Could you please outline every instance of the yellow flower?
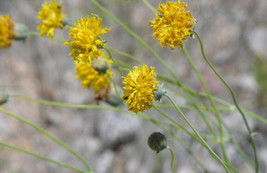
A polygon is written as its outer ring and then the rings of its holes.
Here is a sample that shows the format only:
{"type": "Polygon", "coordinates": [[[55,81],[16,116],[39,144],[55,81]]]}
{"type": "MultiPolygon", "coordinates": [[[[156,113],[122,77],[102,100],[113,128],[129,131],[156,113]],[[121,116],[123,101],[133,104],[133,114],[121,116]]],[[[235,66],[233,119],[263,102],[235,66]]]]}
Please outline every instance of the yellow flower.
{"type": "Polygon", "coordinates": [[[133,67],[133,71],[130,71],[126,77],[122,77],[123,79],[122,84],[123,82],[124,87],[123,87],[125,91],[123,93],[122,98],[127,101],[125,102],[128,106],[129,110],[134,111],[132,112],[138,113],[139,111],[143,112],[146,109],[148,109],[152,107],[152,102],[156,101],[154,93],[157,89],[156,85],[160,83],[156,79],[156,74],[154,71],[154,67],[147,67],[147,65],[143,65],[140,67],[133,67]]]}
{"type": "Polygon", "coordinates": [[[91,13],[92,17],[87,16],[89,17],[81,18],[82,19],[76,21],[75,27],[69,27],[70,32],[69,34],[71,38],[71,39],[63,44],[66,46],[71,46],[71,50],[70,55],[73,57],[74,61],[85,61],[89,60],[91,63],[91,58],[92,58],[100,56],[102,49],[98,49],[104,46],[105,46],[104,40],[98,35],[108,33],[109,29],[105,27],[103,28],[101,27],[102,19],[96,15],[91,13]]]}
{"type": "Polygon", "coordinates": [[[61,14],[62,2],[57,3],[56,0],[52,0],[54,1],[50,1],[49,3],[45,1],[42,5],[42,8],[39,10],[37,18],[43,20],[38,26],[37,29],[38,30],[40,31],[41,36],[49,34],[48,35],[49,37],[53,37],[55,28],[62,28],[64,27],[62,23],[63,22],[61,22],[65,15],[66,14],[62,13],[61,14]]]}
{"type": "Polygon", "coordinates": [[[11,45],[14,39],[14,24],[11,20],[11,17],[8,15],[3,15],[5,16],[0,16],[0,48],[5,49],[9,48],[11,45]]]}
{"type": "MultiPolygon", "coordinates": [[[[90,88],[92,84],[95,91],[98,91],[104,88],[105,88],[109,87],[110,83],[109,76],[112,77],[113,75],[112,71],[109,69],[107,70],[105,74],[104,73],[100,73],[93,68],[92,63],[88,60],[86,61],[77,61],[75,64],[76,72],[76,76],[77,78],[81,78],[81,85],[85,87],[90,88]]],[[[100,56],[104,57],[110,66],[112,64],[112,60],[109,59],[106,55],[104,51],[100,51],[100,56]]]]}
{"type": "Polygon", "coordinates": [[[154,28],[153,31],[153,36],[157,38],[162,46],[166,46],[169,45],[171,49],[174,49],[176,45],[177,46],[182,49],[182,42],[186,40],[187,40],[187,36],[191,35],[191,31],[193,30],[193,27],[195,20],[191,15],[190,13],[191,12],[186,10],[187,4],[184,2],[180,2],[180,0],[176,2],[170,1],[166,1],[166,4],[159,4],[158,9],[159,14],[155,13],[156,17],[148,23],[154,28]]]}

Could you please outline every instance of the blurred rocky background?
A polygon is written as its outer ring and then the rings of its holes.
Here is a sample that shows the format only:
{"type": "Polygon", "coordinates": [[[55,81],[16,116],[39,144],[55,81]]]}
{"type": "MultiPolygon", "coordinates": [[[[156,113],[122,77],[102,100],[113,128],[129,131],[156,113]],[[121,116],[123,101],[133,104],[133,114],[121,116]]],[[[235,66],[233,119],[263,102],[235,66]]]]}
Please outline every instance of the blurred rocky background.
{"type": "MultiPolygon", "coordinates": [[[[9,102],[2,107],[20,116],[37,124],[73,148],[87,159],[97,173],[164,173],[171,172],[170,165],[170,154],[167,150],[157,154],[147,147],[147,138],[153,131],[164,131],[152,123],[131,115],[116,112],[90,109],[73,109],[48,106],[31,102],[18,98],[10,98],[9,102]]],[[[233,1],[215,0],[187,0],[189,10],[198,21],[195,29],[202,39],[207,56],[227,82],[233,87],[241,107],[267,118],[267,53],[266,49],[267,41],[267,0],[237,0],[233,1]]],[[[11,94],[22,94],[34,98],[77,104],[95,104],[93,97],[93,92],[80,86],[80,82],[75,76],[73,61],[68,54],[70,50],[61,43],[44,38],[32,37],[23,42],[14,42],[11,48],[7,50],[0,50],[0,87],[5,89],[11,94]]],[[[200,82],[180,49],[171,50],[167,47],[162,48],[152,34],[148,21],[154,18],[154,14],[139,0],[98,0],[110,11],[138,34],[158,52],[186,85],[198,91],[203,91],[200,82]]],[[[81,169],[86,169],[84,165],[69,152],[36,130],[0,112],[0,141],[15,145],[77,167],[81,169]]],[[[156,66],[157,71],[170,75],[146,49],[125,32],[122,28],[103,13],[88,0],[63,0],[63,10],[72,22],[91,13],[95,13],[103,18],[103,26],[111,27],[111,32],[105,37],[109,44],[117,49],[131,54],[150,65],[156,66]]],[[[28,155],[0,146],[0,173],[21,173],[74,172],[28,155]]],[[[35,18],[43,0],[0,0],[0,14],[9,13],[14,21],[27,24],[31,31],[35,31],[39,21],[35,18]]],[[[202,58],[198,41],[190,38],[186,45],[194,61],[206,80],[213,95],[232,103],[231,97],[228,90],[221,83],[209,68],[202,58]]],[[[253,158],[249,137],[240,114],[236,111],[220,114],[231,129],[238,142],[248,155],[253,158]]],[[[167,135],[168,140],[175,151],[175,166],[179,173],[200,173],[204,171],[181,145],[167,135]]],[[[207,168],[209,173],[224,173],[223,168],[216,162],[212,158],[207,151],[182,131],[175,132],[207,168]]],[[[267,172],[267,125],[248,116],[249,123],[253,131],[258,132],[255,138],[258,151],[261,173],[267,172]]],[[[252,169],[241,157],[236,150],[230,143],[226,141],[226,149],[231,162],[236,166],[241,173],[253,173],[252,169]]],[[[199,131],[205,133],[207,129],[196,111],[183,110],[199,131]]],[[[55,37],[69,39],[67,30],[56,29],[55,37]]],[[[144,112],[152,117],[161,117],[157,112],[151,110],[144,112]]],[[[210,146],[221,155],[218,145],[211,141],[210,146]]],[[[114,54],[113,55],[132,65],[137,64],[114,54]]],[[[175,98],[176,102],[182,105],[186,103],[182,98],[175,98]]],[[[177,113],[171,109],[168,113],[177,119],[177,113]]],[[[156,7],[160,0],[155,1],[149,0],[156,7]]],[[[118,72],[115,80],[120,83],[120,78],[118,72]]],[[[164,98],[162,103],[170,103],[164,98]]],[[[101,105],[109,106],[102,102],[101,105]]],[[[125,105],[120,107],[126,109],[125,105]]]]}

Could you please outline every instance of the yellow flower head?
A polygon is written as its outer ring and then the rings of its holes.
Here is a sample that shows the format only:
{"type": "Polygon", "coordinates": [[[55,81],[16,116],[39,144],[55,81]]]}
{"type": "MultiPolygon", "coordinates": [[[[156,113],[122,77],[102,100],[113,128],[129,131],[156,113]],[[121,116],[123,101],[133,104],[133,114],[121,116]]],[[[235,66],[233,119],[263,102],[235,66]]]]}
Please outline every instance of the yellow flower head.
{"type": "Polygon", "coordinates": [[[174,49],[176,45],[177,46],[182,49],[182,42],[186,40],[187,40],[187,36],[191,35],[191,31],[193,30],[193,27],[195,20],[191,15],[190,13],[191,12],[186,10],[187,4],[184,2],[180,2],[180,0],[176,2],[170,1],[166,1],[166,4],[159,4],[158,9],[159,14],[155,13],[156,17],[148,23],[154,28],[153,31],[153,36],[155,36],[160,42],[161,46],[165,46],[169,45],[171,49],[174,49]]]}
{"type": "Polygon", "coordinates": [[[54,1],[50,1],[49,3],[45,1],[42,5],[42,8],[39,10],[37,18],[42,20],[44,21],[40,22],[37,28],[37,30],[39,30],[41,35],[47,35],[47,33],[49,37],[53,37],[55,28],[62,28],[64,27],[62,23],[63,22],[61,22],[65,15],[66,14],[62,13],[61,14],[62,2],[57,3],[56,0],[52,0],[54,1]]]}
{"type": "Polygon", "coordinates": [[[155,100],[155,99],[154,91],[158,90],[156,85],[160,83],[156,79],[156,74],[154,71],[154,67],[147,67],[147,65],[143,65],[140,67],[133,67],[133,71],[130,71],[126,77],[122,77],[123,79],[122,84],[123,82],[124,87],[123,87],[125,91],[123,93],[122,98],[127,101],[125,102],[128,106],[130,110],[136,113],[140,111],[142,112],[146,109],[148,109],[152,107],[152,102],[156,101],[155,100]]]}
{"type": "Polygon", "coordinates": [[[87,16],[89,17],[81,18],[82,19],[76,21],[75,27],[69,27],[70,32],[69,34],[71,38],[71,39],[63,44],[66,46],[71,46],[71,50],[70,55],[73,57],[74,61],[84,61],[88,59],[91,61],[90,57],[91,58],[100,56],[102,50],[98,48],[105,46],[105,44],[103,40],[105,38],[100,38],[99,34],[104,34],[108,32],[109,28],[104,27],[104,28],[101,27],[102,19],[96,15],[91,13],[92,17],[87,16]]]}
{"type": "MultiPolygon", "coordinates": [[[[92,84],[95,91],[98,91],[104,88],[105,88],[109,87],[110,83],[109,76],[112,77],[113,75],[112,71],[109,69],[107,70],[105,74],[104,73],[100,73],[93,68],[92,63],[93,62],[85,61],[77,61],[75,64],[76,72],[76,76],[77,78],[81,78],[81,85],[85,87],[90,88],[92,84]]],[[[109,65],[113,64],[112,63],[112,59],[111,61],[106,55],[104,51],[100,51],[100,56],[104,57],[109,65]]]]}
{"type": "Polygon", "coordinates": [[[0,16],[0,48],[5,49],[9,48],[11,45],[13,41],[14,35],[14,24],[11,20],[11,17],[8,15],[3,15],[5,16],[0,16]]]}

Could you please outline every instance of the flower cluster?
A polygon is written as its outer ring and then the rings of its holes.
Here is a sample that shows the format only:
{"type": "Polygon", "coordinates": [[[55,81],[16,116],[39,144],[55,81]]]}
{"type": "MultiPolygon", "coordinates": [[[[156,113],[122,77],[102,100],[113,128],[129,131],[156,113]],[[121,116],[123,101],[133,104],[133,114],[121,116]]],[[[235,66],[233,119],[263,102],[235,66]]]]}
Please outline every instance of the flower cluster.
{"type": "Polygon", "coordinates": [[[154,71],[154,67],[147,67],[147,65],[143,65],[140,67],[133,67],[133,71],[130,71],[126,77],[122,77],[123,79],[122,84],[123,82],[124,87],[123,87],[125,91],[123,93],[122,98],[127,101],[125,102],[128,106],[130,110],[136,113],[141,112],[152,107],[152,102],[156,101],[154,93],[157,89],[156,85],[160,83],[156,79],[156,74],[154,71]]]}
{"type": "Polygon", "coordinates": [[[8,15],[3,15],[5,16],[0,16],[0,48],[5,49],[9,48],[11,45],[14,39],[14,24],[11,20],[11,17],[8,15]]]}
{"type": "Polygon", "coordinates": [[[159,4],[158,9],[159,15],[158,13],[154,14],[157,16],[152,20],[148,23],[154,28],[153,31],[153,36],[155,36],[159,41],[162,47],[163,46],[170,46],[171,49],[173,49],[177,46],[182,49],[182,42],[186,40],[188,35],[189,37],[192,33],[193,28],[195,20],[191,15],[190,13],[191,12],[186,10],[187,4],[184,2],[180,2],[180,0],[176,2],[171,1],[167,1],[166,4],[159,4]]]}
{"type": "Polygon", "coordinates": [[[50,36],[48,37],[53,37],[55,28],[63,28],[62,20],[64,19],[65,15],[64,13],[61,13],[62,3],[63,2],[57,3],[56,0],[52,0],[54,1],[50,1],[49,3],[45,1],[42,5],[42,8],[39,10],[37,18],[42,20],[44,21],[40,22],[37,28],[40,32],[41,36],[46,35],[50,36]]]}
{"type": "MultiPolygon", "coordinates": [[[[76,77],[81,79],[81,85],[87,88],[91,88],[93,85],[93,89],[97,92],[101,90],[109,87],[110,83],[110,79],[109,78],[113,76],[112,70],[108,69],[112,64],[112,60],[109,59],[105,53],[102,48],[105,44],[103,40],[99,35],[107,33],[110,29],[101,27],[102,19],[96,15],[92,13],[92,17],[86,17],[76,21],[75,27],[69,27],[70,32],[69,34],[71,39],[63,44],[66,46],[70,46],[71,51],[70,54],[73,58],[75,66],[76,72],[76,77]],[[102,71],[98,71],[99,65],[100,67],[104,64],[96,64],[97,68],[93,66],[93,60],[99,58],[104,58],[107,63],[106,69],[102,71]]],[[[98,63],[102,63],[102,61],[98,61],[98,63]]]]}
{"type": "Polygon", "coordinates": [[[76,21],[75,27],[69,27],[70,32],[69,34],[71,38],[71,39],[63,44],[66,46],[71,46],[71,50],[70,54],[73,58],[75,62],[80,61],[90,61],[93,59],[92,58],[100,56],[102,50],[101,49],[104,45],[105,47],[104,38],[100,38],[100,34],[104,34],[108,32],[110,30],[109,29],[105,27],[103,28],[101,27],[102,19],[96,15],[92,13],[92,17],[86,17],[76,21]]]}

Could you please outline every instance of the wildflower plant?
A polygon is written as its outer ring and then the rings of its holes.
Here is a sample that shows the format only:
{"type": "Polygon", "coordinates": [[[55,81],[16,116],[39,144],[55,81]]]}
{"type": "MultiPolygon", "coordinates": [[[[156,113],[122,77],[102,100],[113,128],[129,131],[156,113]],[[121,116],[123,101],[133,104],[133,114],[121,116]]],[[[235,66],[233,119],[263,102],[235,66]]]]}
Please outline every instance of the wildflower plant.
{"type": "MultiPolygon", "coordinates": [[[[231,161],[227,153],[226,143],[233,146],[256,173],[259,171],[258,157],[253,135],[244,112],[256,120],[267,124],[267,119],[241,108],[238,103],[234,93],[230,86],[217,71],[206,56],[200,36],[193,28],[196,20],[191,14],[186,3],[182,1],[173,1],[159,2],[157,11],[147,0],[142,0],[144,4],[155,13],[155,18],[147,22],[153,29],[151,36],[156,37],[161,46],[169,46],[172,50],[178,46],[183,53],[202,84],[204,92],[197,91],[186,86],[176,73],[156,51],[130,28],[96,0],[90,0],[93,4],[125,30],[130,35],[153,55],[162,67],[167,70],[170,74],[161,74],[150,64],[146,64],[132,55],[119,51],[107,44],[110,40],[105,40],[103,36],[109,32],[110,28],[102,26],[102,18],[96,14],[89,15],[82,17],[73,24],[66,19],[66,14],[61,11],[65,3],[53,0],[49,2],[45,1],[39,10],[37,18],[42,20],[37,27],[38,32],[31,32],[27,30],[22,30],[26,36],[46,36],[54,41],[60,41],[62,45],[69,46],[74,68],[73,72],[80,81],[82,86],[94,91],[94,97],[98,105],[78,105],[35,99],[22,95],[10,95],[5,92],[0,91],[0,104],[8,104],[8,98],[22,98],[26,100],[42,104],[72,108],[81,108],[109,110],[127,113],[144,119],[153,123],[163,130],[166,135],[158,132],[152,133],[148,139],[148,146],[158,153],[168,149],[171,154],[171,161],[170,166],[173,173],[178,172],[179,167],[175,167],[175,146],[167,141],[176,140],[196,161],[204,172],[208,172],[207,163],[199,158],[180,138],[175,132],[179,130],[186,134],[196,142],[222,166],[227,173],[240,171],[231,161]],[[234,105],[212,95],[207,84],[190,55],[184,43],[192,35],[196,36],[197,40],[200,44],[201,54],[204,60],[230,92],[234,105]],[[221,115],[222,110],[237,111],[241,114],[250,139],[254,157],[249,157],[234,139],[233,133],[224,121],[221,115]],[[200,133],[182,110],[189,107],[198,113],[209,130],[208,134],[200,133]],[[68,31],[70,39],[54,38],[54,32],[57,27],[68,31]],[[133,66],[118,59],[112,54],[117,54],[135,61],[138,65],[133,66]],[[172,97],[182,97],[189,105],[177,105],[172,97]],[[152,115],[146,115],[148,109],[154,109],[163,119],[159,119],[152,115]],[[221,151],[216,153],[209,143],[210,138],[214,139],[215,144],[221,151]],[[170,116],[163,108],[175,109],[175,115],[170,116]],[[187,126],[181,124],[176,117],[180,117],[186,122],[187,126]],[[155,101],[163,99],[170,104],[161,104],[155,101]],[[122,82],[118,82],[113,79],[118,74],[122,82]],[[101,105],[101,101],[107,102],[111,107],[101,105]],[[224,140],[227,133],[230,140],[224,140]],[[117,107],[124,102],[125,106],[117,107]],[[222,104],[224,109],[219,109],[222,104]]],[[[36,129],[76,156],[85,166],[87,171],[26,150],[17,146],[13,146],[1,141],[0,145],[25,153],[81,173],[93,173],[94,169],[83,156],[41,127],[5,109],[3,105],[0,111],[36,129]]],[[[11,15],[0,16],[0,48],[5,49],[9,48],[16,37],[15,25],[11,20],[11,15]]]]}

